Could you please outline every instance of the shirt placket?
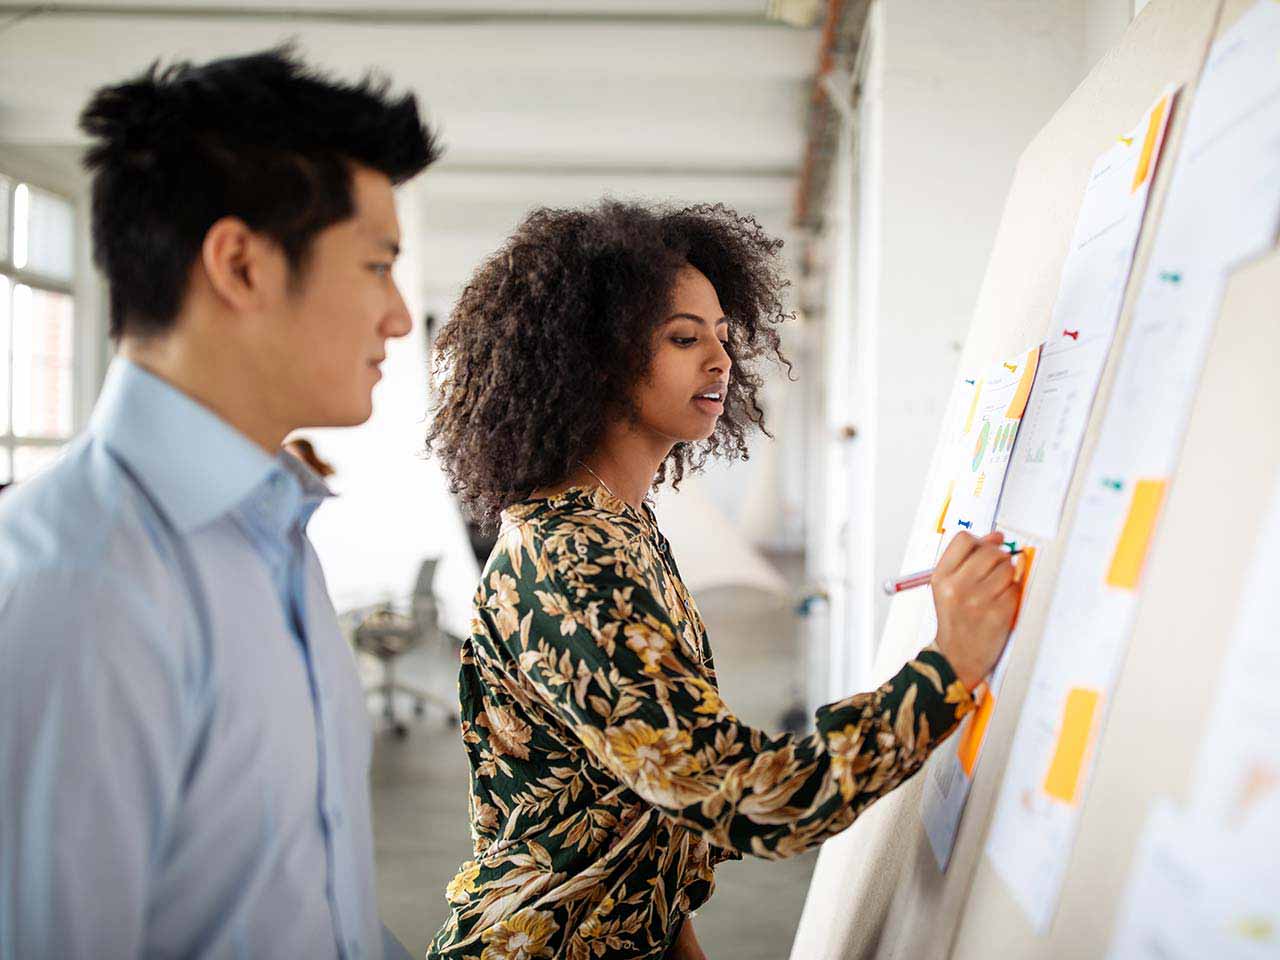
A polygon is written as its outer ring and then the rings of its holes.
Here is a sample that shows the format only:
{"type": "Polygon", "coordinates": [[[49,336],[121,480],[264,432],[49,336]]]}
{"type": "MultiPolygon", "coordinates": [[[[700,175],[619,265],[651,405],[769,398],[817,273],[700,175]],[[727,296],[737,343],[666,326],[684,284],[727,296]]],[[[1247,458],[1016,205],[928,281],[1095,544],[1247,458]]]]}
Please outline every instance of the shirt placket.
{"type": "Polygon", "coordinates": [[[261,517],[274,528],[269,559],[284,608],[285,617],[299,647],[305,669],[312,706],[317,752],[317,804],[326,857],[325,893],[329,905],[336,945],[341,960],[363,960],[366,953],[360,939],[359,893],[355,885],[355,856],[343,801],[340,758],[337,751],[332,684],[323,651],[318,651],[310,644],[303,524],[312,507],[291,497],[289,483],[282,473],[272,474],[261,517]]]}
{"type": "Polygon", "coordinates": [[[325,887],[340,955],[344,960],[363,960],[365,951],[360,939],[359,892],[355,886],[354,851],[344,799],[334,717],[334,691],[323,653],[311,647],[307,626],[307,583],[305,574],[303,538],[299,523],[296,519],[288,531],[289,553],[288,595],[294,624],[306,666],[312,697],[317,745],[317,799],[325,845],[328,873],[325,887]]]}

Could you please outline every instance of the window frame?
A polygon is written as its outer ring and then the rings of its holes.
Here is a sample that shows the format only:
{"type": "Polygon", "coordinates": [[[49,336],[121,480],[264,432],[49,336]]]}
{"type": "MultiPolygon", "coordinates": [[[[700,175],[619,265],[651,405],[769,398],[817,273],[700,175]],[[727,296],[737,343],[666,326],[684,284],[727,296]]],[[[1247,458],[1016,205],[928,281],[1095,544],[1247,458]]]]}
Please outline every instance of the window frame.
{"type": "Polygon", "coordinates": [[[23,171],[0,161],[0,176],[10,183],[6,199],[10,235],[6,244],[0,248],[0,274],[9,280],[7,309],[9,321],[4,340],[0,345],[0,359],[6,366],[7,414],[0,427],[0,475],[16,480],[16,455],[20,448],[63,448],[75,436],[82,424],[83,391],[85,387],[81,354],[84,344],[82,336],[82,291],[79,287],[82,271],[79,240],[82,229],[83,206],[75,194],[54,184],[23,175],[23,171]],[[72,303],[72,325],[71,388],[72,421],[70,430],[65,436],[28,436],[13,433],[14,387],[14,294],[20,284],[33,290],[70,296],[72,303]],[[26,267],[19,268],[13,263],[16,198],[20,185],[54,196],[70,205],[73,219],[73,243],[71,275],[68,279],[54,277],[26,267]]]}

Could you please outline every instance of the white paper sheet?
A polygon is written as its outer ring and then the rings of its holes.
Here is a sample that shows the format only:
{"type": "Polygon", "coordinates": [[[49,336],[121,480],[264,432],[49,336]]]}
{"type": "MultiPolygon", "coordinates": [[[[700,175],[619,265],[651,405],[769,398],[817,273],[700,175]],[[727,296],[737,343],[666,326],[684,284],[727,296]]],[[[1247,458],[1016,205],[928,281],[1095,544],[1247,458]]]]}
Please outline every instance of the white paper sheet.
{"type": "Polygon", "coordinates": [[[1058,296],[1046,335],[1040,368],[1018,438],[999,508],[999,524],[1048,540],[1057,535],[1063,504],[1073,475],[1095,395],[1108,356],[1176,89],[1168,88],[1133,129],[1099,157],[1092,168],[1063,270],[1058,296]]]}
{"type": "Polygon", "coordinates": [[[1152,254],[1083,489],[987,841],[986,853],[1039,933],[1052,921],[1094,762],[1095,748],[1130,630],[1147,550],[1157,526],[1160,506],[1176,461],[1225,284],[1232,267],[1272,245],[1280,214],[1280,2],[1262,0],[1214,45],[1200,78],[1152,254]]]}
{"type": "Polygon", "coordinates": [[[1036,377],[1041,348],[1037,346],[1007,360],[994,364],[980,381],[964,423],[959,456],[953,468],[954,484],[944,523],[944,547],[957,532],[965,530],[979,536],[992,529],[1019,427],[1036,377]]]}
{"type": "Polygon", "coordinates": [[[1011,635],[1007,646],[992,673],[976,711],[965,720],[959,730],[929,758],[924,770],[920,813],[922,822],[939,870],[945,872],[949,866],[960,824],[980,758],[991,715],[1000,699],[1010,652],[1017,636],[1011,635]],[[981,725],[976,731],[975,724],[981,725]]]}
{"type": "MultiPolygon", "coordinates": [[[[1280,668],[1280,479],[1279,476],[1244,586],[1239,616],[1218,685],[1215,706],[1208,723],[1198,759],[1192,802],[1196,814],[1227,827],[1243,830],[1255,821],[1258,809],[1269,803],[1280,803],[1280,702],[1275,686],[1280,668]]],[[[1270,849],[1280,861],[1280,830],[1275,831],[1270,849]]],[[[1280,886],[1276,887],[1276,899],[1280,901],[1280,886]]]]}
{"type": "MultiPolygon", "coordinates": [[[[938,556],[958,531],[966,530],[978,536],[991,532],[1022,417],[1036,378],[1040,347],[1036,347],[1008,360],[993,364],[984,378],[974,380],[974,393],[952,446],[954,459],[949,485],[950,499],[940,512],[943,516],[938,556]]],[[[929,760],[924,771],[921,818],[940,870],[946,871],[990,716],[999,698],[1009,651],[1015,641],[1013,637],[988,681],[983,704],[929,760]],[[973,728],[982,715],[981,734],[973,728]]],[[[931,604],[919,627],[918,642],[922,646],[932,642],[937,628],[936,613],[931,604]]]]}
{"type": "Polygon", "coordinates": [[[1280,860],[1275,857],[1277,834],[1264,838],[1230,830],[1197,815],[1180,813],[1167,799],[1154,805],[1137,849],[1109,953],[1110,960],[1275,960],[1280,954],[1280,860]]]}
{"type": "Polygon", "coordinates": [[[1110,952],[1113,958],[1243,958],[1280,957],[1280,777],[1280,702],[1273,692],[1280,671],[1280,527],[1280,475],[1243,585],[1240,611],[1218,685],[1214,707],[1202,741],[1190,806],[1184,815],[1162,800],[1153,810],[1132,868],[1126,899],[1110,952]]]}

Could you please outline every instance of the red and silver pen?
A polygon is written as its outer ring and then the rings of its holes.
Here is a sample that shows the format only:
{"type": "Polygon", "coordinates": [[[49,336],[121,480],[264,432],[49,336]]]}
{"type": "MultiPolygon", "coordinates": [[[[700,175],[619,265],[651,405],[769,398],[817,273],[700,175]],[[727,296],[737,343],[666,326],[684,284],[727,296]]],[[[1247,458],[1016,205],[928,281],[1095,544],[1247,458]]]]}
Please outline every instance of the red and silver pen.
{"type": "MultiPolygon", "coordinates": [[[[936,567],[894,579],[885,580],[882,585],[884,592],[891,596],[903,591],[926,585],[930,582],[936,567]]],[[[1001,546],[1011,557],[1022,552],[1016,542],[1008,541],[1001,546]]]]}

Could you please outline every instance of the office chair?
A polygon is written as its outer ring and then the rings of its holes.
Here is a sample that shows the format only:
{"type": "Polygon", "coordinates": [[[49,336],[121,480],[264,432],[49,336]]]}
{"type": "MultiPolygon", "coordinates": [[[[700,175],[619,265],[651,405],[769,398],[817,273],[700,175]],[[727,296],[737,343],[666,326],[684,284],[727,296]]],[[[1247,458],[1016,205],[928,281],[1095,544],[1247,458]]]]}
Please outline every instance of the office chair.
{"type": "Polygon", "coordinates": [[[457,723],[457,706],[418,687],[398,681],[395,676],[396,659],[420,645],[429,644],[448,646],[451,640],[440,628],[438,607],[432,587],[438,559],[430,557],[421,563],[412,596],[408,614],[397,612],[390,603],[378,605],[360,619],[352,632],[352,642],[358,650],[371,654],[380,661],[382,668],[381,680],[365,689],[366,694],[377,693],[382,697],[383,715],[390,729],[399,739],[408,736],[408,726],[396,715],[394,694],[399,692],[412,698],[415,716],[423,716],[428,702],[444,711],[448,723],[452,725],[457,723]]]}

